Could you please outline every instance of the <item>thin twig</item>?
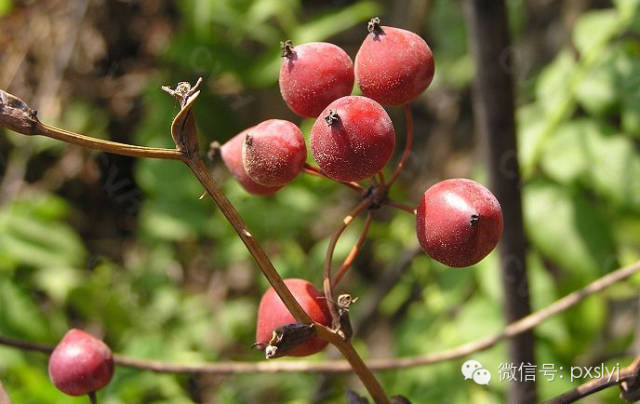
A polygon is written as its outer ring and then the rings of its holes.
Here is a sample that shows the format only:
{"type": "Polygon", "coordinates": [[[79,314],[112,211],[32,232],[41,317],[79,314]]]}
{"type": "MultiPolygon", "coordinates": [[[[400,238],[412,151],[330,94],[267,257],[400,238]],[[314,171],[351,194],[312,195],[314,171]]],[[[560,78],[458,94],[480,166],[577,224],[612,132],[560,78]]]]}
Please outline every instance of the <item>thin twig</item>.
{"type": "Polygon", "coordinates": [[[96,404],[98,403],[97,398],[96,392],[94,391],[95,392],[91,392],[88,394],[90,401],[91,404],[96,404]]]}
{"type": "MultiPolygon", "coordinates": [[[[455,348],[436,353],[403,358],[384,358],[368,360],[369,370],[384,371],[428,365],[464,357],[487,349],[508,338],[532,329],[544,321],[573,307],[588,297],[599,292],[616,283],[625,280],[640,271],[640,261],[631,265],[620,268],[594,281],[583,288],[569,294],[546,307],[510,324],[500,333],[461,345],[455,348]]],[[[248,363],[242,362],[221,362],[201,364],[179,364],[114,355],[114,361],[120,365],[145,370],[168,373],[195,373],[218,374],[296,372],[319,373],[347,373],[353,371],[348,362],[343,360],[318,362],[297,361],[248,363]]],[[[53,347],[0,336],[0,344],[26,350],[50,353],[53,347]]]]}
{"type": "Polygon", "coordinates": [[[391,200],[387,200],[383,203],[385,204],[395,208],[409,213],[415,215],[416,213],[416,208],[397,202],[391,200]]]}
{"type": "Polygon", "coordinates": [[[387,185],[389,187],[396,181],[403,169],[409,159],[413,142],[413,119],[411,107],[410,103],[404,105],[404,109],[406,125],[406,134],[405,147],[402,155],[400,160],[397,165],[387,185]]]}
{"type": "Polygon", "coordinates": [[[195,156],[185,161],[189,167],[222,212],[246,246],[250,253],[254,258],[262,272],[283,302],[298,322],[310,324],[314,322],[300,306],[286,286],[264,250],[249,230],[246,224],[230,201],[221,190],[209,172],[204,162],[199,157],[195,156]]]}
{"type": "Polygon", "coordinates": [[[623,385],[627,382],[637,380],[640,376],[640,357],[638,357],[628,366],[620,370],[619,374],[615,377],[607,375],[597,379],[592,379],[577,387],[551,399],[545,402],[547,404],[568,404],[607,388],[616,385],[623,385]]]}
{"type": "Polygon", "coordinates": [[[373,217],[372,213],[369,212],[366,219],[360,236],[356,244],[353,246],[345,260],[336,274],[333,279],[332,284],[335,288],[350,267],[365,241],[367,237],[368,233],[373,217]]]}
{"type": "Polygon", "coordinates": [[[369,198],[365,198],[353,209],[344,218],[340,226],[336,231],[331,238],[328,246],[324,265],[323,278],[323,285],[324,293],[333,321],[333,328],[336,329],[339,327],[339,315],[337,306],[333,296],[333,287],[331,279],[331,271],[333,254],[337,243],[341,235],[344,231],[360,213],[366,209],[371,205],[371,201],[369,198]]]}
{"type": "Polygon", "coordinates": [[[132,145],[89,137],[50,126],[41,123],[36,126],[34,134],[48,137],[87,148],[115,154],[133,157],[179,160],[183,160],[183,154],[179,151],[175,149],[158,148],[132,145]]]}
{"type": "Polygon", "coordinates": [[[333,179],[329,177],[325,174],[319,168],[307,163],[304,164],[303,172],[311,175],[321,177],[344,185],[357,191],[362,191],[365,189],[361,185],[356,182],[352,181],[338,181],[333,179]]]}

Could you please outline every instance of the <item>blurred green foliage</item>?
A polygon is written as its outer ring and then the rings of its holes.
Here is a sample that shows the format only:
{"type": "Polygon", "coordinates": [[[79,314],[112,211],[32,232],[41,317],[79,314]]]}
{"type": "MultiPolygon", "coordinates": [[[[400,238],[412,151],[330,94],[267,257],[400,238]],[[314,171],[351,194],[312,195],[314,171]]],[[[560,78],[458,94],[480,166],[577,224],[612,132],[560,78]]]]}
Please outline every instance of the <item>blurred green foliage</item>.
{"type": "MultiPolygon", "coordinates": [[[[251,350],[258,297],[266,288],[243,245],[209,199],[198,199],[202,189],[187,169],[172,161],[137,161],[134,175],[145,196],[124,265],[90,253],[69,219],[79,207],[53,194],[19,194],[0,210],[0,334],[54,345],[69,327],[80,326],[100,336],[118,353],[178,362],[229,360],[261,360],[261,355],[251,350]],[[180,269],[186,260],[196,268],[180,269]],[[204,250],[196,259],[185,259],[204,250]]],[[[576,22],[572,37],[575,48],[565,47],[544,68],[521,79],[518,116],[526,227],[530,248],[528,259],[534,309],[538,309],[611,270],[640,259],[640,43],[640,2],[617,0],[615,7],[583,13],[576,22]]],[[[306,15],[300,1],[257,0],[227,1],[186,0],[179,3],[180,28],[160,60],[162,75],[153,79],[144,96],[144,116],[135,133],[136,144],[170,146],[168,132],[174,101],[158,90],[160,84],[211,74],[248,92],[275,88],[280,60],[278,42],[285,37],[300,42],[328,40],[386,10],[384,2],[364,1],[329,7],[319,14],[306,15]]],[[[385,355],[405,356],[435,352],[497,332],[504,326],[501,308],[501,288],[495,253],[471,269],[454,271],[419,255],[403,278],[380,304],[380,316],[395,316],[418,284],[423,297],[409,305],[387,331],[385,355]]],[[[223,184],[226,192],[259,240],[263,241],[283,277],[302,277],[319,284],[327,242],[326,237],[351,203],[343,189],[321,179],[302,177],[271,198],[251,197],[230,179],[223,184]]],[[[99,395],[101,403],[308,403],[318,385],[318,376],[301,374],[206,377],[163,375],[118,368],[113,382],[99,395]]],[[[612,331],[609,321],[612,304],[637,299],[639,279],[635,278],[541,325],[536,331],[538,361],[564,367],[565,378],[550,382],[538,376],[541,397],[548,397],[572,387],[567,376],[569,367],[612,356],[609,365],[629,360],[623,355],[637,337],[633,325],[612,331]]],[[[508,384],[499,381],[498,366],[509,359],[503,344],[473,356],[494,374],[489,389],[463,380],[459,361],[379,374],[388,392],[405,394],[417,403],[490,403],[503,401],[508,384]]],[[[436,2],[426,22],[439,68],[434,86],[467,89],[474,74],[463,16],[458,2],[436,2]]],[[[0,377],[15,403],[70,403],[47,381],[46,356],[0,347],[0,377]]],[[[401,212],[373,224],[367,245],[378,269],[391,266],[401,251],[416,246],[412,217],[401,212]]],[[[204,143],[222,141],[241,129],[227,97],[205,90],[195,108],[204,143]]],[[[68,128],[103,137],[107,117],[97,109],[78,103],[67,109],[60,121],[68,128]]],[[[516,41],[522,28],[524,8],[521,1],[510,1],[510,16],[516,41]]],[[[359,221],[337,246],[336,261],[343,259],[357,238],[359,221]]],[[[353,294],[366,300],[371,283],[363,275],[349,284],[353,294]]],[[[60,154],[65,148],[48,140],[28,139],[38,149],[60,154]]],[[[342,388],[331,388],[322,402],[344,402],[342,388]]],[[[355,343],[365,357],[382,356],[359,339],[355,343]]],[[[604,402],[617,402],[617,392],[613,388],[596,395],[604,402]]],[[[10,9],[11,1],[0,1],[0,15],[10,9]]],[[[406,192],[400,188],[393,193],[402,199],[406,192]]],[[[319,360],[329,355],[321,354],[309,359],[319,360]]],[[[308,132],[310,121],[300,124],[308,132]]]]}

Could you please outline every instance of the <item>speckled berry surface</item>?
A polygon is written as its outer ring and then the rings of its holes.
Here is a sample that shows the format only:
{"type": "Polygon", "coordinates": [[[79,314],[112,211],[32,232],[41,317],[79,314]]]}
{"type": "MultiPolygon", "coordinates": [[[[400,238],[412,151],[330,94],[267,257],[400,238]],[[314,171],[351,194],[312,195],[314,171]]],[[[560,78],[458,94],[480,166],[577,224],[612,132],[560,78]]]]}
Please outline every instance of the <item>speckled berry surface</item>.
{"type": "Polygon", "coordinates": [[[310,138],[311,150],[314,158],[323,172],[331,178],[341,181],[358,181],[372,176],[384,167],[392,155],[395,143],[395,133],[393,125],[389,116],[382,106],[374,100],[359,96],[347,96],[332,102],[320,115],[312,127],[310,138]]]}
{"type": "Polygon", "coordinates": [[[484,186],[472,180],[464,179],[449,179],[438,183],[429,188],[424,194],[417,208],[416,223],[417,237],[422,248],[430,256],[436,260],[452,267],[464,267],[472,265],[480,261],[495,248],[501,236],[503,227],[503,219],[500,204],[493,194],[484,186]]]}
{"type": "Polygon", "coordinates": [[[112,353],[105,343],[80,329],[70,329],[55,348],[50,357],[48,367],[50,379],[59,390],[69,395],[76,396],[83,395],[99,390],[108,384],[113,376],[114,368],[112,353]]]}
{"type": "Polygon", "coordinates": [[[346,52],[336,45],[322,42],[313,42],[295,46],[290,56],[284,56],[279,76],[279,84],[282,97],[290,109],[295,113],[303,117],[315,118],[330,102],[341,97],[351,94],[354,82],[353,62],[346,52]]]}
{"type": "Polygon", "coordinates": [[[435,68],[434,60],[431,50],[425,41],[415,33],[401,29],[385,26],[381,26],[366,36],[355,58],[355,74],[357,83],[363,94],[385,105],[395,106],[402,105],[413,100],[427,88],[433,79],[435,68]]]}
{"type": "Polygon", "coordinates": [[[280,186],[270,187],[262,185],[252,180],[247,173],[244,166],[242,156],[242,150],[246,135],[252,129],[250,128],[241,132],[229,140],[219,148],[223,162],[234,177],[242,186],[247,192],[258,195],[269,195],[274,193],[280,189],[280,186]]]}
{"type": "MultiPolygon", "coordinates": [[[[278,296],[273,288],[269,288],[263,296],[259,304],[256,331],[256,343],[266,345],[271,338],[274,330],[278,327],[289,324],[296,323],[295,319],[278,296]]],[[[324,295],[307,280],[291,278],[283,281],[302,308],[314,321],[327,326],[332,322],[324,295]]],[[[327,342],[314,336],[287,353],[288,356],[306,356],[319,352],[327,346],[327,342]]]]}
{"type": "Polygon", "coordinates": [[[267,187],[276,187],[285,185],[294,179],[304,167],[306,156],[306,148],[303,134],[297,126],[289,121],[277,119],[270,119],[255,126],[247,132],[242,149],[243,164],[247,174],[253,181],[267,187]]]}

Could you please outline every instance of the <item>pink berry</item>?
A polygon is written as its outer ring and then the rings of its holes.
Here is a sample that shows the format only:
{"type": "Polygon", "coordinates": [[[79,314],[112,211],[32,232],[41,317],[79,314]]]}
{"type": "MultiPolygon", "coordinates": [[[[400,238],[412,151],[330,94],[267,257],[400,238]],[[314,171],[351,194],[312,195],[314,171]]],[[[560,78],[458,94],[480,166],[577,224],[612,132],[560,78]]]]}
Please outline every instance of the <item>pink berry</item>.
{"type": "MultiPolygon", "coordinates": [[[[288,310],[273,288],[269,288],[262,297],[259,306],[257,319],[256,340],[257,344],[266,345],[271,340],[274,329],[289,324],[296,323],[295,319],[288,310]]],[[[303,309],[315,321],[328,327],[331,323],[331,318],[324,295],[320,292],[308,281],[301,279],[285,279],[284,282],[303,309]]],[[[317,337],[312,337],[286,353],[290,356],[306,356],[319,352],[327,346],[327,342],[317,337]]]]}
{"type": "Polygon", "coordinates": [[[434,75],[435,67],[432,53],[428,45],[421,37],[410,31],[386,26],[381,26],[379,18],[373,18],[369,23],[369,33],[363,42],[355,58],[355,73],[358,85],[364,95],[373,99],[384,105],[396,106],[404,104],[414,99],[428,87],[434,75]]]}
{"type": "Polygon", "coordinates": [[[51,354],[48,367],[50,379],[59,390],[69,395],[75,396],[84,395],[99,390],[110,382],[114,372],[114,364],[112,354],[108,346],[100,340],[85,332],[77,329],[71,329],[65,335],[51,354]]]}
{"type": "Polygon", "coordinates": [[[310,137],[311,149],[314,158],[324,173],[331,178],[341,181],[358,181],[372,176],[384,167],[392,155],[395,142],[395,132],[390,118],[382,106],[372,99],[359,96],[348,96],[339,99],[328,105],[315,122],[312,128],[310,137]]]}
{"type": "Polygon", "coordinates": [[[267,187],[276,187],[285,185],[294,179],[304,167],[306,156],[306,147],[302,132],[296,125],[288,121],[276,119],[270,119],[259,124],[250,129],[246,135],[242,151],[242,156],[245,170],[252,180],[267,187]]]}
{"type": "Polygon", "coordinates": [[[242,154],[242,150],[246,135],[253,128],[249,128],[241,132],[237,135],[226,142],[220,149],[221,156],[226,166],[235,178],[243,187],[247,192],[258,195],[270,195],[282,188],[278,186],[272,187],[264,186],[254,181],[248,176],[243,163],[242,154]]]}
{"type": "Polygon", "coordinates": [[[341,97],[351,94],[354,81],[353,64],[350,57],[339,47],[330,43],[317,42],[304,44],[293,47],[290,41],[282,42],[283,54],[283,62],[280,70],[279,83],[282,96],[289,108],[299,116],[316,118],[330,102],[341,97]]]}
{"type": "Polygon", "coordinates": [[[449,179],[435,184],[426,191],[417,209],[416,225],[417,235],[420,245],[427,254],[436,260],[452,267],[463,267],[472,265],[480,261],[495,248],[501,236],[503,227],[503,219],[500,204],[493,194],[486,188],[477,182],[466,179],[449,179]]]}

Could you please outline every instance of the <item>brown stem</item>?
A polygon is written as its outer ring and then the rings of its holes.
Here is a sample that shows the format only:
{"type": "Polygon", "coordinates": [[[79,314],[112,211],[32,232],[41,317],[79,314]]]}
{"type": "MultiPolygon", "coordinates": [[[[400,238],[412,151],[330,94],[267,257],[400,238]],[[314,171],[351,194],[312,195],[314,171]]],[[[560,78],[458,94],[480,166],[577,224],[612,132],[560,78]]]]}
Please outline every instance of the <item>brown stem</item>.
{"type": "Polygon", "coordinates": [[[380,170],[377,174],[379,182],[383,185],[385,185],[385,176],[382,170],[380,170]]]}
{"type": "Polygon", "coordinates": [[[369,212],[366,219],[360,236],[355,246],[353,246],[348,255],[335,276],[334,277],[331,285],[335,288],[338,284],[344,275],[350,267],[367,237],[371,222],[372,222],[373,216],[371,212],[369,212]]]}
{"type": "Polygon", "coordinates": [[[402,210],[414,215],[416,214],[416,208],[397,202],[389,200],[387,200],[383,203],[385,204],[400,210],[402,210]]]}
{"type": "Polygon", "coordinates": [[[179,151],[175,149],[156,148],[133,145],[99,139],[82,135],[39,123],[34,129],[34,134],[48,137],[87,148],[122,155],[133,157],[152,158],[178,160],[183,160],[183,154],[179,151]]]}
{"type": "Polygon", "coordinates": [[[97,398],[96,392],[91,392],[88,394],[90,401],[91,404],[96,404],[98,403],[97,398]]]}
{"type": "Polygon", "coordinates": [[[331,271],[333,254],[338,240],[343,232],[362,211],[368,208],[371,204],[371,198],[365,198],[343,219],[342,223],[330,240],[327,250],[324,266],[323,277],[323,285],[324,293],[332,318],[332,324],[334,329],[338,328],[340,323],[338,309],[335,301],[333,297],[333,287],[331,279],[331,271]]]}
{"type": "Polygon", "coordinates": [[[263,273],[280,298],[298,322],[305,323],[312,323],[313,321],[301,307],[286,286],[263,249],[250,232],[246,224],[232,204],[220,189],[216,182],[210,174],[204,162],[199,157],[195,156],[185,161],[196,177],[215,202],[243,242],[257,263],[263,273]]]}
{"type": "Polygon", "coordinates": [[[340,183],[358,191],[362,191],[364,190],[362,186],[356,182],[352,181],[347,182],[345,181],[337,181],[329,177],[325,174],[317,167],[311,165],[307,163],[305,163],[303,170],[305,173],[316,176],[324,178],[340,183]]]}
{"type": "Polygon", "coordinates": [[[358,354],[350,342],[345,340],[332,330],[330,330],[325,327],[318,327],[318,336],[328,341],[336,347],[343,355],[353,370],[358,376],[375,402],[379,404],[386,404],[390,403],[389,399],[377,379],[358,354]]]}
{"type": "Polygon", "coordinates": [[[620,385],[624,386],[629,381],[636,381],[640,376],[640,357],[638,357],[627,367],[620,369],[619,376],[613,377],[607,375],[600,378],[591,380],[573,389],[551,399],[545,402],[547,404],[564,404],[571,403],[602,390],[615,385],[620,385]]]}
{"type": "MultiPolygon", "coordinates": [[[[429,365],[460,358],[491,348],[501,341],[532,329],[544,321],[575,306],[588,297],[601,291],[640,272],[640,261],[618,269],[605,275],[586,286],[567,295],[548,306],[506,326],[500,333],[479,339],[441,352],[402,358],[384,358],[367,360],[367,368],[376,371],[385,371],[429,365]]],[[[114,354],[114,360],[116,364],[127,367],[166,373],[192,373],[215,374],[301,372],[314,373],[348,373],[352,371],[350,363],[344,360],[326,361],[292,361],[280,362],[276,361],[252,363],[240,362],[221,362],[201,364],[177,364],[145,359],[138,359],[114,354]]],[[[24,350],[48,353],[53,352],[53,347],[24,341],[0,335],[0,345],[14,347],[24,350]]],[[[326,333],[334,334],[331,330],[321,331],[322,326],[318,326],[318,333],[333,342],[334,338],[326,333]]]]}
{"type": "Polygon", "coordinates": [[[413,119],[411,107],[410,103],[404,105],[404,109],[406,125],[406,134],[405,147],[402,156],[387,185],[389,187],[396,181],[402,171],[408,160],[410,156],[413,142],[413,119]]]}

